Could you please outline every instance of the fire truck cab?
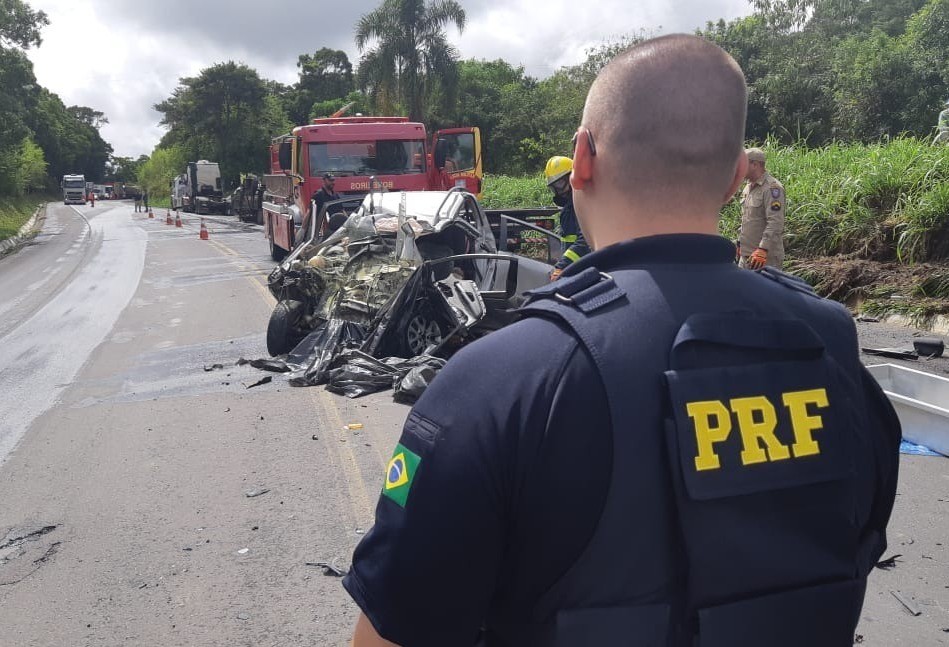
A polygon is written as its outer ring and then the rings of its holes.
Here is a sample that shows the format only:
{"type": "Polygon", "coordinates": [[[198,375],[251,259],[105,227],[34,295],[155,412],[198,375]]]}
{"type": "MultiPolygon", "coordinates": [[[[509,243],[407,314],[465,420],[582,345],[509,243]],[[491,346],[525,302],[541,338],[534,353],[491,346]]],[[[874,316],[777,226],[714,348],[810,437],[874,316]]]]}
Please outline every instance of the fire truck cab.
{"type": "Polygon", "coordinates": [[[335,190],[341,197],[364,196],[371,190],[395,191],[445,190],[459,185],[475,195],[480,195],[483,175],[480,129],[470,127],[439,130],[428,140],[424,125],[401,117],[357,117],[316,118],[310,125],[296,127],[291,133],[273,139],[271,147],[271,170],[264,178],[263,223],[273,260],[279,261],[296,246],[299,231],[310,217],[326,218],[327,214],[314,214],[313,196],[323,185],[323,175],[332,174],[335,178],[335,190]]]}

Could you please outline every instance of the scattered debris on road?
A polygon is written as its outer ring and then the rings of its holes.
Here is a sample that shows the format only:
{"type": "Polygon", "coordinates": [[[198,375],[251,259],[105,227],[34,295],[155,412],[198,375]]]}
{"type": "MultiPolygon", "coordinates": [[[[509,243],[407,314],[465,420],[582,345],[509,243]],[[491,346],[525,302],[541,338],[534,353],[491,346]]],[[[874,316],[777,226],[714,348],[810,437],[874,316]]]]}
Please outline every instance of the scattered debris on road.
{"type": "Polygon", "coordinates": [[[900,554],[895,554],[890,557],[882,560],[876,563],[875,567],[883,570],[887,570],[895,568],[897,559],[903,556],[900,554]]]}
{"type": "Polygon", "coordinates": [[[945,349],[945,344],[941,339],[931,338],[921,338],[913,341],[914,351],[921,357],[929,359],[941,357],[945,349]]]}
{"type": "Polygon", "coordinates": [[[306,562],[305,565],[319,567],[323,569],[323,574],[327,576],[342,577],[348,573],[348,569],[343,569],[333,564],[325,562],[306,562]]]}
{"type": "Polygon", "coordinates": [[[914,616],[919,616],[923,613],[915,603],[904,596],[898,590],[890,590],[891,594],[914,616]]]}
{"type": "Polygon", "coordinates": [[[206,372],[210,372],[216,370],[223,370],[224,368],[223,364],[217,363],[210,366],[205,365],[202,369],[206,372]]]}
{"type": "Polygon", "coordinates": [[[248,360],[244,358],[240,358],[236,363],[237,366],[249,365],[258,369],[281,373],[290,371],[290,368],[285,363],[278,360],[266,359],[262,359],[248,360]]]}
{"type": "Polygon", "coordinates": [[[269,488],[265,488],[261,487],[262,488],[256,488],[245,492],[245,496],[249,498],[253,498],[258,497],[269,492],[270,490],[269,488]]]}
{"type": "Polygon", "coordinates": [[[860,349],[866,354],[894,359],[898,359],[914,361],[919,359],[915,350],[896,348],[870,348],[864,347],[860,349]]]}
{"type": "Polygon", "coordinates": [[[250,385],[245,386],[246,389],[250,389],[259,386],[270,383],[273,379],[272,376],[266,376],[258,381],[250,385]]]}

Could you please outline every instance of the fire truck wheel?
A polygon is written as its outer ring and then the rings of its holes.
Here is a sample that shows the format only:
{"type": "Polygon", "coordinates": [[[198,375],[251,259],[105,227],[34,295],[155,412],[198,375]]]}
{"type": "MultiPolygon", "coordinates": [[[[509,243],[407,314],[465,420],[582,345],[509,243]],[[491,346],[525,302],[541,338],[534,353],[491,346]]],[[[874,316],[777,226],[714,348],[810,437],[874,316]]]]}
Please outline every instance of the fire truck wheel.
{"type": "Polygon", "coordinates": [[[266,338],[267,348],[271,356],[281,355],[287,353],[294,348],[306,334],[297,327],[299,322],[302,311],[302,302],[294,300],[281,300],[275,307],[271,315],[268,325],[266,338]]]}
{"type": "Polygon", "coordinates": [[[287,255],[287,251],[280,247],[274,244],[272,237],[268,239],[270,250],[270,254],[273,261],[278,262],[282,261],[285,257],[287,255]]]}

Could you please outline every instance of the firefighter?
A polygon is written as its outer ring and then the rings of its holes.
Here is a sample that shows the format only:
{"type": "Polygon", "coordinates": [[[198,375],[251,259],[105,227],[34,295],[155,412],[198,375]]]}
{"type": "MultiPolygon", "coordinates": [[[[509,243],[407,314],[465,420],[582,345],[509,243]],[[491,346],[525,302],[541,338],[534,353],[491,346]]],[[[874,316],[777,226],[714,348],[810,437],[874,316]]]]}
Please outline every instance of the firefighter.
{"type": "Polygon", "coordinates": [[[562,156],[554,156],[549,159],[545,167],[545,178],[548,186],[553,193],[554,203],[561,208],[560,219],[560,233],[565,249],[550,276],[552,281],[557,280],[564,269],[588,253],[590,249],[586,242],[578,221],[573,202],[573,193],[570,184],[570,176],[573,166],[571,158],[562,156]]]}
{"type": "Polygon", "coordinates": [[[772,268],[752,273],[735,267],[733,244],[718,233],[719,212],[745,176],[747,161],[743,147],[747,94],[743,71],[723,49],[694,35],[671,35],[641,43],[614,58],[591,84],[575,146],[571,179],[578,215],[596,250],[570,266],[559,280],[533,290],[519,320],[480,339],[453,356],[410,411],[384,475],[374,526],[358,544],[343,585],[361,608],[352,646],[436,647],[470,645],[534,647],[642,646],[841,647],[852,644],[869,574],[885,547],[885,530],[896,492],[900,428],[889,400],[860,362],[854,322],[844,306],[818,297],[804,282],[772,268]]]}

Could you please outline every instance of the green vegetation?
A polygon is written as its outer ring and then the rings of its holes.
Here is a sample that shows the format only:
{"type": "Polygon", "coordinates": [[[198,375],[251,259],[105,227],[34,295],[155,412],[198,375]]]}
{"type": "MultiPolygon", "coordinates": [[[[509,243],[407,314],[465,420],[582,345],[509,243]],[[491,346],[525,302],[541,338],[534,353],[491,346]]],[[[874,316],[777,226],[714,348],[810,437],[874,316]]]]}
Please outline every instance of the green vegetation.
{"type": "Polygon", "coordinates": [[[500,208],[525,208],[552,205],[552,195],[541,174],[524,177],[515,177],[499,175],[489,175],[485,177],[481,202],[484,207],[489,209],[500,208]]]}
{"type": "Polygon", "coordinates": [[[40,30],[49,22],[45,12],[33,11],[24,0],[4,0],[0,5],[0,91],[0,196],[21,196],[34,191],[58,187],[60,178],[67,173],[84,173],[89,180],[102,180],[112,148],[99,135],[98,128],[107,121],[102,113],[84,106],[66,106],[59,97],[37,84],[32,65],[23,51],[41,44],[40,30]]]}
{"type": "MultiPolygon", "coordinates": [[[[913,137],[901,137],[873,144],[834,143],[818,148],[780,144],[776,139],[764,143],[769,169],[785,185],[788,198],[785,239],[787,250],[786,269],[807,279],[820,293],[872,314],[900,313],[922,324],[937,314],[949,314],[949,234],[949,147],[935,146],[913,137]]],[[[544,206],[552,203],[541,174],[522,177],[486,176],[482,201],[487,208],[544,206]]],[[[721,232],[727,237],[736,239],[740,221],[740,209],[737,198],[722,209],[721,232]]]]}
{"type": "MultiPolygon", "coordinates": [[[[786,244],[789,256],[798,259],[842,254],[855,258],[908,263],[949,259],[949,147],[936,146],[912,137],[902,137],[868,145],[835,143],[819,148],[777,145],[773,140],[766,147],[769,170],[784,183],[788,197],[786,244]]],[[[730,203],[723,213],[723,234],[736,236],[740,218],[738,203],[730,203]]]]}
{"type": "Polygon", "coordinates": [[[31,217],[39,205],[51,199],[49,196],[31,195],[32,196],[0,198],[0,240],[5,240],[17,234],[19,230],[31,217]]]}

